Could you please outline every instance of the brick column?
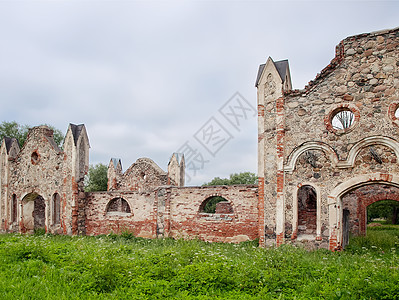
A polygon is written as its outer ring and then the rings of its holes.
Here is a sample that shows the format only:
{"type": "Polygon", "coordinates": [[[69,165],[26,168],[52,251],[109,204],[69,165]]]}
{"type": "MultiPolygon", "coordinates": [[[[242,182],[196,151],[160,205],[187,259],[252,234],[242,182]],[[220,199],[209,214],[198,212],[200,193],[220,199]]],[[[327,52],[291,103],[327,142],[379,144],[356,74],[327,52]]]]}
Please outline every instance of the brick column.
{"type": "Polygon", "coordinates": [[[259,242],[259,246],[264,247],[265,245],[265,217],[264,212],[265,208],[264,189],[264,178],[262,177],[258,177],[258,228],[259,242]]]}

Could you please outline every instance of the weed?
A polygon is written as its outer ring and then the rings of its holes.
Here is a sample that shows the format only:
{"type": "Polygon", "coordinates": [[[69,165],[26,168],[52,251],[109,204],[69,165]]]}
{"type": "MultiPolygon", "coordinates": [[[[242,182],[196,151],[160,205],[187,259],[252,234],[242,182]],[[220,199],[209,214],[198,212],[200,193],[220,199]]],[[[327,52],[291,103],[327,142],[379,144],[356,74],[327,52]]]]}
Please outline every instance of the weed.
{"type": "Polygon", "coordinates": [[[394,299],[399,297],[399,259],[395,244],[390,250],[388,240],[397,239],[397,233],[395,229],[379,230],[368,231],[368,240],[352,239],[347,251],[336,253],[324,250],[308,251],[287,245],[276,248],[265,249],[257,247],[257,241],[237,244],[208,243],[198,240],[183,240],[163,239],[149,240],[135,237],[131,232],[94,237],[37,235],[0,235],[0,298],[7,299],[199,299],[394,299]]]}

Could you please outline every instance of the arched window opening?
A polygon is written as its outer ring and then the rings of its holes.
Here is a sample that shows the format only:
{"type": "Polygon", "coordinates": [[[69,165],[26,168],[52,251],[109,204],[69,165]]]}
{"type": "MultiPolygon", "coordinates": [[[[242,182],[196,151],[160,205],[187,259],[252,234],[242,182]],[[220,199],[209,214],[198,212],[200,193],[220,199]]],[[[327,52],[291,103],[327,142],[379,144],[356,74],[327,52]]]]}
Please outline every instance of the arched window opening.
{"type": "Polygon", "coordinates": [[[11,212],[11,222],[13,223],[17,221],[17,210],[18,208],[17,203],[17,199],[16,194],[14,194],[12,195],[11,212]]]}
{"type": "Polygon", "coordinates": [[[107,206],[106,212],[109,213],[131,213],[131,211],[130,207],[128,203],[125,199],[121,198],[115,198],[111,200],[110,201],[107,206]]]}
{"type": "Polygon", "coordinates": [[[52,202],[52,207],[53,209],[52,214],[53,220],[53,224],[56,225],[60,224],[60,207],[61,209],[60,201],[60,197],[58,193],[56,193],[53,195],[52,202]]]}
{"type": "Polygon", "coordinates": [[[317,224],[317,195],[316,191],[313,186],[307,185],[303,185],[298,191],[298,234],[316,234],[317,224]]]}
{"type": "Polygon", "coordinates": [[[44,199],[39,194],[36,199],[34,201],[34,209],[33,213],[34,221],[34,228],[37,229],[44,229],[45,227],[45,209],[46,207],[44,199]]]}
{"type": "Polygon", "coordinates": [[[229,202],[224,198],[220,196],[213,196],[208,198],[204,201],[202,203],[200,206],[200,213],[215,214],[233,214],[233,208],[229,202]]]}

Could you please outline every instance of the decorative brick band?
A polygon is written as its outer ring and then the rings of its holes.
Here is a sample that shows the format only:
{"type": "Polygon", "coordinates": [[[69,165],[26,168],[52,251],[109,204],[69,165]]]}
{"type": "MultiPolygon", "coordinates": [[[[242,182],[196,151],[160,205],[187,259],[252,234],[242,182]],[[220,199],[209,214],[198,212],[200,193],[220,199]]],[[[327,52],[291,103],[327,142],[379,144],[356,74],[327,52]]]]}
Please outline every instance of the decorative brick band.
{"type": "Polygon", "coordinates": [[[264,117],[265,108],[264,105],[259,104],[258,107],[258,116],[260,117],[264,117]]]}
{"type": "Polygon", "coordinates": [[[264,210],[265,206],[264,191],[264,177],[258,177],[258,225],[259,241],[259,245],[262,247],[266,246],[265,245],[265,227],[264,210]]]}
{"type": "Polygon", "coordinates": [[[284,234],[283,232],[277,235],[276,236],[276,244],[277,246],[281,246],[284,242],[284,234]]]}
{"type": "Polygon", "coordinates": [[[337,249],[337,240],[336,229],[333,229],[330,236],[329,243],[329,250],[332,251],[336,251],[337,249]]]}

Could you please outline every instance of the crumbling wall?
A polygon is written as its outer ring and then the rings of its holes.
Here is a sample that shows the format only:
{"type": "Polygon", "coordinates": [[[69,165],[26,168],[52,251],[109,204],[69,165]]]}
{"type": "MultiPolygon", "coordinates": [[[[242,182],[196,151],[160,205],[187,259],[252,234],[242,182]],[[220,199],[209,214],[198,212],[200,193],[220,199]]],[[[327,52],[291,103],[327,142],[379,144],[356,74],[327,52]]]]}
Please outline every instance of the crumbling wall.
{"type": "Polygon", "coordinates": [[[164,235],[177,238],[197,238],[208,241],[221,242],[239,242],[258,238],[257,186],[241,185],[243,186],[219,186],[189,187],[181,188],[171,187],[166,190],[162,197],[166,207],[164,215],[164,235]],[[230,204],[233,210],[232,213],[204,213],[200,211],[201,204],[212,196],[220,196],[226,199],[230,204]]]}
{"type": "MultiPolygon", "coordinates": [[[[148,158],[139,158],[136,162],[129,167],[122,175],[120,170],[115,170],[114,172],[108,171],[108,173],[114,175],[108,179],[108,184],[109,190],[134,191],[143,192],[152,190],[159,186],[168,184],[168,178],[167,173],[160,168],[155,162],[148,158]]],[[[109,168],[111,167],[112,161],[109,168]]]]}
{"type": "Polygon", "coordinates": [[[0,212],[2,219],[2,231],[31,232],[36,229],[43,229],[47,232],[71,234],[83,233],[85,216],[82,212],[85,204],[82,198],[83,184],[83,178],[88,168],[88,154],[89,144],[84,125],[76,125],[70,124],[64,143],[64,150],[60,149],[53,140],[53,131],[46,126],[40,126],[30,129],[24,145],[20,151],[15,139],[4,138],[1,148],[1,162],[2,160],[1,177],[2,188],[0,192],[0,212]]]}
{"type": "Polygon", "coordinates": [[[289,91],[284,89],[283,82],[276,79],[281,70],[271,71],[272,64],[266,65],[265,72],[271,73],[272,83],[267,80],[269,74],[263,73],[258,82],[259,120],[259,159],[267,163],[274,160],[278,162],[276,168],[261,171],[259,177],[265,174],[260,183],[260,188],[264,183],[265,222],[273,227],[264,229],[266,240],[281,242],[302,240],[298,231],[298,190],[306,184],[315,188],[317,195],[317,229],[314,236],[307,236],[306,241],[322,247],[339,248],[342,237],[342,219],[341,194],[334,194],[341,184],[350,188],[351,182],[362,185],[354,179],[366,175],[376,180],[389,182],[392,175],[398,174],[397,159],[399,152],[398,120],[395,114],[399,106],[399,28],[391,30],[354,36],[345,39],[336,47],[336,56],[331,62],[304,90],[289,91]],[[342,110],[347,112],[353,117],[352,122],[347,128],[339,127],[334,119],[342,110]],[[280,95],[276,92],[270,93],[271,85],[284,92],[280,95]],[[272,235],[267,230],[274,232],[276,238],[272,235]],[[268,118],[272,122],[262,122],[268,118]],[[283,211],[278,209],[279,204],[283,211]]]}
{"type": "Polygon", "coordinates": [[[153,238],[157,237],[155,228],[156,224],[156,209],[154,206],[154,193],[127,192],[100,192],[86,193],[87,204],[86,209],[86,234],[91,235],[114,233],[119,234],[124,232],[128,232],[132,233],[136,236],[148,238],[153,238]],[[125,205],[120,205],[114,208],[109,206],[116,199],[123,203],[118,199],[123,199],[128,206],[128,210],[125,205]]]}
{"type": "Polygon", "coordinates": [[[30,232],[37,227],[33,225],[34,220],[40,228],[44,227],[47,231],[52,232],[59,230],[59,225],[53,224],[51,220],[52,207],[51,200],[53,193],[63,194],[63,176],[62,172],[63,168],[64,154],[53,141],[53,131],[44,126],[36,127],[31,130],[23,147],[14,160],[10,161],[9,191],[9,195],[15,195],[18,200],[19,218],[18,227],[14,226],[6,229],[17,230],[24,232],[30,232]],[[35,211],[45,213],[44,220],[38,221],[42,218],[34,218],[35,211]],[[38,205],[43,206],[40,210],[34,209],[38,205]],[[36,200],[42,198],[42,201],[36,200]]]}
{"type": "Polygon", "coordinates": [[[238,242],[256,239],[258,235],[257,210],[257,186],[228,186],[179,188],[170,186],[164,186],[147,193],[131,192],[101,192],[87,193],[88,204],[86,208],[86,233],[92,235],[114,233],[131,232],[136,236],[149,238],[162,237],[187,238],[197,238],[208,241],[229,242],[238,242]],[[226,198],[233,209],[223,211],[223,203],[215,214],[200,213],[200,207],[203,201],[210,197],[217,195],[226,198]],[[122,203],[121,198],[129,205],[129,211],[123,211],[123,206],[119,204],[119,211],[117,211],[118,203],[122,203]]]}

